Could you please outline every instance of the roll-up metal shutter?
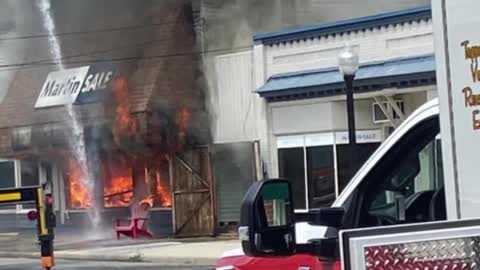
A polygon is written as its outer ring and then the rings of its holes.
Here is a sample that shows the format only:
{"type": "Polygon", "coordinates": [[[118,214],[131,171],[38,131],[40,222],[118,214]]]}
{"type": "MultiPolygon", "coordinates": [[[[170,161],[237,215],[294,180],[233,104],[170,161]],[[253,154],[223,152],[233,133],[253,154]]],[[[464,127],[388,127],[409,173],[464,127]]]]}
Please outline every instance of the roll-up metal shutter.
{"type": "Polygon", "coordinates": [[[212,155],[214,172],[216,184],[216,194],[218,221],[221,224],[225,224],[238,223],[240,218],[240,205],[244,194],[255,179],[254,168],[254,149],[253,142],[241,142],[243,143],[214,144],[212,155]]]}

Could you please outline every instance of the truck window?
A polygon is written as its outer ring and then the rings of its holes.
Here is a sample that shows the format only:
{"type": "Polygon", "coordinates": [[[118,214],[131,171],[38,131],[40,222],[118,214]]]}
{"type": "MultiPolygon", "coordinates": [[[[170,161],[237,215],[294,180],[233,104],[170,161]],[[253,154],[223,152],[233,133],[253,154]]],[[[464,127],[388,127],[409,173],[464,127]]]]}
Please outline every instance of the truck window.
{"type": "MultiPolygon", "coordinates": [[[[443,175],[439,174],[439,162],[441,165],[441,156],[437,157],[436,152],[438,145],[440,145],[440,141],[433,141],[418,153],[418,159],[420,167],[417,175],[409,181],[401,191],[402,195],[406,197],[410,197],[417,193],[436,190],[438,187],[443,185],[443,175]]],[[[371,203],[370,208],[373,209],[384,207],[386,205],[394,203],[395,191],[385,189],[383,192],[378,193],[371,203]]],[[[392,178],[396,177],[398,175],[392,175],[392,178]]],[[[393,181],[390,179],[386,181],[393,181]]]]}
{"type": "Polygon", "coordinates": [[[443,188],[443,180],[440,141],[438,137],[438,119],[434,129],[428,126],[416,129],[415,134],[407,134],[385,157],[385,161],[380,162],[372,175],[372,179],[368,179],[361,191],[363,195],[363,207],[360,225],[364,227],[387,225],[392,225],[400,223],[408,223],[423,222],[441,219],[446,215],[438,212],[445,212],[443,188]],[[402,216],[397,214],[397,204],[405,204],[405,220],[398,220],[402,216]],[[441,206],[435,205],[435,201],[441,204],[441,206]]]}

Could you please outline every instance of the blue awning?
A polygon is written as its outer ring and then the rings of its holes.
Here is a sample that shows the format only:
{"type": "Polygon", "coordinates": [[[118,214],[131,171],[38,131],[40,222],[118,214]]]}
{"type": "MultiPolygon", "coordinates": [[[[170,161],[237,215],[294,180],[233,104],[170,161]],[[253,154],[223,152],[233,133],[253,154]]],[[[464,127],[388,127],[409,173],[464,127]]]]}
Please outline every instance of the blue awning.
{"type": "MultiPolygon", "coordinates": [[[[435,60],[433,55],[428,55],[409,58],[400,58],[386,61],[369,63],[361,66],[356,74],[355,83],[355,92],[362,92],[379,90],[391,87],[410,87],[414,86],[435,84],[435,60]]],[[[257,90],[260,95],[270,99],[293,99],[313,97],[340,94],[344,93],[344,81],[337,67],[336,68],[323,69],[281,74],[270,77],[264,86],[257,90]]]]}

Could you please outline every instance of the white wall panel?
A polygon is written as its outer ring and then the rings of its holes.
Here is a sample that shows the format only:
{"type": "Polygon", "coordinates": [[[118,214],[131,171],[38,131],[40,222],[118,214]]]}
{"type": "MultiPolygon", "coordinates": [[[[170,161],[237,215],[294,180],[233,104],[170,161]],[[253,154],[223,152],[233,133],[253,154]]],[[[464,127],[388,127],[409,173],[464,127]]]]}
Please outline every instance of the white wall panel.
{"type": "Polygon", "coordinates": [[[272,122],[273,134],[277,135],[299,133],[306,133],[326,131],[331,131],[333,126],[332,119],[332,104],[328,102],[324,103],[304,104],[288,106],[272,107],[272,122]]]}
{"type": "Polygon", "coordinates": [[[408,57],[434,53],[433,41],[432,20],[427,21],[423,20],[420,22],[415,22],[385,26],[380,28],[369,29],[338,35],[297,41],[293,43],[277,44],[265,46],[266,68],[267,78],[275,74],[323,68],[335,67],[337,64],[337,55],[347,41],[354,46],[360,57],[360,62],[365,63],[403,57],[408,57]]]}
{"type": "Polygon", "coordinates": [[[256,140],[257,136],[256,127],[257,97],[253,90],[252,51],[219,56],[215,59],[215,69],[217,81],[217,92],[215,97],[213,97],[213,111],[214,143],[224,143],[256,140]]]}

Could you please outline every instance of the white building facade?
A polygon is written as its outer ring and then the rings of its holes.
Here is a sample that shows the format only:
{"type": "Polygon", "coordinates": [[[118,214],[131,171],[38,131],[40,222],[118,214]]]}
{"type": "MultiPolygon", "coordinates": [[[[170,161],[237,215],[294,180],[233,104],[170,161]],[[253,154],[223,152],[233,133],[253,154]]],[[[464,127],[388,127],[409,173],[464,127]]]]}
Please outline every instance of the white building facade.
{"type": "Polygon", "coordinates": [[[436,97],[436,88],[432,26],[430,6],[360,18],[255,35],[253,48],[244,52],[219,56],[216,60],[216,72],[218,93],[216,118],[213,131],[215,143],[228,143],[240,141],[259,141],[264,172],[270,177],[286,177],[292,181],[297,211],[329,205],[342,190],[349,181],[349,156],[347,129],[347,119],[344,84],[337,66],[337,56],[347,43],[351,44],[360,56],[361,65],[354,84],[357,137],[357,169],[389,134],[397,126],[413,111],[428,100],[436,97]]]}

